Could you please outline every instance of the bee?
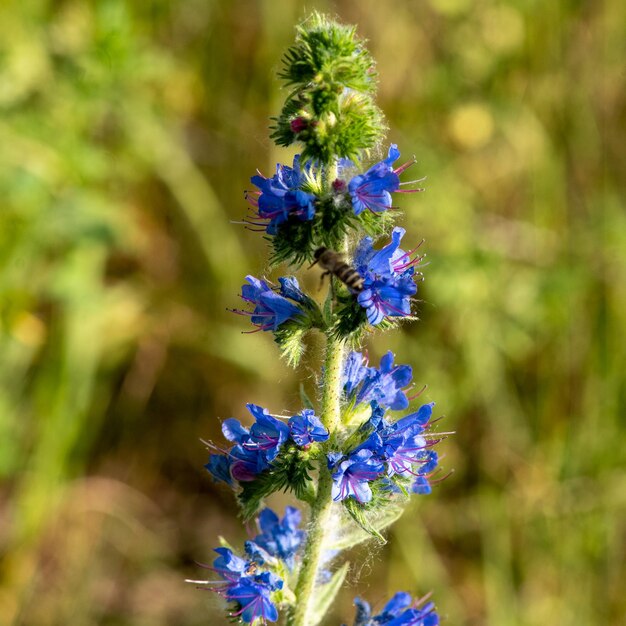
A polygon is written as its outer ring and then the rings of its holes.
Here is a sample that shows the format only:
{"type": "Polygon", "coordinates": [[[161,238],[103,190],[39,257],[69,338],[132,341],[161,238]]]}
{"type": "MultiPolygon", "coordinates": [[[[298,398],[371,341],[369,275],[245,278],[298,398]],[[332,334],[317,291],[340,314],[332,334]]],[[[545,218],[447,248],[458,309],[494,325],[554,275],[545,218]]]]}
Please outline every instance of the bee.
{"type": "Polygon", "coordinates": [[[257,573],[259,566],[257,565],[259,564],[254,561],[250,561],[247,565],[246,569],[244,570],[244,574],[247,576],[251,576],[257,573]]]}
{"type": "Polygon", "coordinates": [[[320,247],[315,250],[314,255],[315,260],[311,266],[319,263],[320,267],[325,270],[322,276],[322,281],[325,276],[330,275],[334,276],[348,287],[352,293],[358,294],[363,290],[364,280],[362,276],[352,267],[346,262],[341,254],[324,247],[320,247]]]}

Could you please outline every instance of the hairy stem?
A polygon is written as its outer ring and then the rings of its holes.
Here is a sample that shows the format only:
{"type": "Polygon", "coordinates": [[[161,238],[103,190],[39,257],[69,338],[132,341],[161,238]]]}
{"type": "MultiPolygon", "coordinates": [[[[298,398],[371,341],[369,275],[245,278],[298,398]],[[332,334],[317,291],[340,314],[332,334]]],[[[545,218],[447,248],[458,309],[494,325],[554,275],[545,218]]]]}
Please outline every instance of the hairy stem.
{"type": "MultiPolygon", "coordinates": [[[[296,603],[288,618],[287,626],[309,626],[314,598],[315,585],[319,572],[323,551],[325,534],[328,530],[331,520],[332,504],[332,475],[325,462],[321,462],[320,466],[316,500],[311,505],[308,534],[297,584],[295,589],[296,603]]],[[[326,350],[320,419],[331,434],[328,443],[332,446],[335,432],[341,416],[341,399],[343,366],[345,347],[344,342],[333,337],[329,332],[326,339],[326,350]]],[[[333,161],[324,168],[323,185],[328,192],[338,174],[337,162],[333,161]]],[[[334,291],[330,289],[328,297],[333,298],[334,291]]],[[[339,252],[345,252],[346,243],[339,252]]]]}
{"type": "MultiPolygon", "coordinates": [[[[318,574],[323,553],[324,536],[329,527],[333,502],[331,497],[332,481],[331,474],[324,463],[321,463],[316,501],[312,504],[308,535],[299,576],[295,592],[297,600],[287,626],[308,626],[314,595],[315,584],[318,574]]],[[[330,442],[340,418],[340,403],[344,348],[344,343],[328,336],[327,341],[321,419],[331,434],[330,442]]]]}

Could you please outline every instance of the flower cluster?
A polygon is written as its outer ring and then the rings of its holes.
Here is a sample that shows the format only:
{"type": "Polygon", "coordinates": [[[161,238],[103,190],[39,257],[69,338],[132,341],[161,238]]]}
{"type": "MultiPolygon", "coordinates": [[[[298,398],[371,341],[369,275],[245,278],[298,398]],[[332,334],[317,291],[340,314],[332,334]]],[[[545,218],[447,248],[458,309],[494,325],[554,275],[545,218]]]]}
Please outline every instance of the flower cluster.
{"type": "Polygon", "coordinates": [[[394,365],[394,354],[390,351],[382,357],[379,368],[369,367],[368,362],[359,352],[351,352],[346,359],[343,376],[343,388],[346,396],[357,404],[375,402],[384,407],[394,410],[403,410],[408,407],[409,401],[404,390],[410,383],[412,379],[412,368],[408,365],[394,365]]]}
{"type": "Polygon", "coordinates": [[[304,540],[306,534],[298,528],[301,519],[300,512],[292,507],[287,507],[282,521],[271,509],[264,509],[257,518],[261,532],[252,540],[245,542],[244,557],[236,555],[230,548],[222,547],[214,549],[218,554],[210,569],[220,576],[223,582],[201,581],[189,581],[204,585],[213,585],[210,589],[224,596],[228,602],[235,603],[231,616],[239,618],[247,624],[273,622],[278,619],[277,605],[283,601],[287,594],[284,579],[293,568],[296,555],[304,540]]]}
{"type": "MultiPolygon", "coordinates": [[[[255,212],[252,219],[245,222],[250,226],[256,227],[270,235],[276,235],[283,224],[292,218],[301,222],[311,221],[315,218],[320,199],[318,194],[312,192],[323,168],[311,161],[301,166],[301,155],[295,155],[292,167],[277,163],[275,175],[268,179],[260,174],[251,177],[251,181],[259,190],[245,194],[255,212]]],[[[422,191],[422,189],[401,189],[402,184],[410,184],[421,181],[400,182],[399,175],[415,162],[412,160],[395,169],[391,165],[401,156],[396,144],[392,144],[389,149],[387,158],[371,166],[366,172],[358,174],[346,180],[345,173],[354,171],[354,163],[345,159],[340,160],[339,177],[331,184],[334,197],[333,206],[342,205],[349,209],[352,215],[358,216],[366,210],[376,213],[381,213],[392,208],[391,193],[410,193],[422,191]]]]}
{"type": "Polygon", "coordinates": [[[405,317],[411,315],[411,298],[417,291],[415,280],[415,266],[419,264],[423,257],[413,256],[417,248],[409,252],[404,252],[399,246],[405,232],[403,228],[397,227],[392,230],[391,243],[379,250],[374,249],[372,237],[363,238],[357,248],[354,258],[355,268],[364,280],[363,289],[358,295],[358,302],[365,310],[368,322],[373,325],[378,325],[386,317],[405,317]]]}
{"type": "Polygon", "coordinates": [[[211,454],[205,467],[217,481],[222,481],[231,486],[235,486],[233,481],[244,482],[252,481],[275,461],[283,445],[289,441],[301,448],[306,448],[315,442],[325,441],[329,437],[329,433],[312,410],[306,409],[300,413],[289,418],[287,423],[270,415],[266,409],[254,404],[246,404],[255,421],[250,429],[243,426],[237,419],[229,418],[222,423],[222,431],[226,439],[235,444],[226,454],[211,454]]]}
{"type": "Polygon", "coordinates": [[[405,592],[397,592],[377,615],[372,615],[370,605],[365,601],[355,597],[356,614],[354,626],[438,626],[439,619],[432,601],[424,605],[422,601],[413,602],[410,595],[405,592]]]}
{"type": "Polygon", "coordinates": [[[387,420],[384,408],[372,401],[372,415],[360,430],[366,437],[358,446],[346,453],[329,453],[328,458],[329,467],[332,471],[333,487],[332,493],[334,501],[341,501],[351,497],[362,504],[371,502],[373,496],[372,483],[379,480],[378,485],[383,491],[392,492],[401,491],[408,478],[410,482],[410,490],[414,493],[425,494],[431,491],[428,475],[437,467],[438,455],[432,448],[438,441],[425,432],[428,428],[434,403],[425,404],[416,411],[394,422],[387,420]]]}

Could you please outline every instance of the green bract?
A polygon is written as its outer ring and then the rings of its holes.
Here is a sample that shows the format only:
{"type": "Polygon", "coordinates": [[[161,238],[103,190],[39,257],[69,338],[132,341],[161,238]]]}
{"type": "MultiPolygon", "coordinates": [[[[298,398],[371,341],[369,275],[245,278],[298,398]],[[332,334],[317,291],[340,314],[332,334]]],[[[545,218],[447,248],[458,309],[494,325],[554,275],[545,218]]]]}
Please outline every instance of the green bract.
{"type": "Polygon", "coordinates": [[[303,143],[302,158],[327,165],[340,157],[359,162],[368,150],[375,148],[383,137],[385,126],[382,114],[374,102],[377,76],[373,59],[357,35],[354,27],[337,24],[318,14],[314,14],[310,19],[298,28],[296,42],[283,57],[283,69],[279,74],[291,91],[279,116],[274,119],[272,137],[279,146],[288,146],[298,140],[303,143]]]}

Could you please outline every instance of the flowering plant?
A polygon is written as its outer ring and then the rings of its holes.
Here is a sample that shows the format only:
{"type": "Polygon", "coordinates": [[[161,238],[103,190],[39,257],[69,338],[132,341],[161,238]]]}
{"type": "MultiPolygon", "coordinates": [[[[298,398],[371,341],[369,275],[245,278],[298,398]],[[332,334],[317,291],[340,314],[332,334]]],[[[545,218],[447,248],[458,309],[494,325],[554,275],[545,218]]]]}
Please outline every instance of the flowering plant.
{"type": "MultiPolygon", "coordinates": [[[[257,174],[250,179],[256,190],[246,193],[251,209],[248,227],[264,232],[271,247],[272,264],[288,263],[295,269],[320,261],[332,284],[323,306],[305,292],[294,276],[280,277],[277,284],[248,275],[240,292],[246,307],[234,312],[249,316],[255,331],[271,332],[288,362],[295,365],[304,355],[303,338],[308,332],[322,333],[327,343],[318,399],[302,398],[304,406],[289,415],[275,415],[255,403],[246,406],[254,421],[249,428],[233,417],[222,422],[222,433],[228,445],[212,442],[206,468],[213,478],[234,490],[245,521],[256,517],[260,532],[239,552],[223,541],[211,566],[212,580],[193,581],[224,596],[232,617],[255,626],[283,619],[288,626],[314,626],[321,624],[348,572],[349,564],[342,560],[341,551],[369,539],[384,542],[383,530],[399,517],[411,496],[431,493],[440,458],[434,448],[446,433],[435,433],[432,402],[410,407],[420,393],[411,394],[412,367],[394,364],[394,355],[389,351],[375,368],[359,350],[366,331],[388,329],[411,316],[421,274],[418,247],[406,252],[399,247],[406,231],[393,225],[392,193],[421,191],[405,188],[399,177],[414,161],[393,168],[401,153],[393,143],[386,158],[366,167],[386,128],[373,99],[376,83],[373,61],[352,27],[343,26],[317,14],[298,28],[296,41],[286,54],[280,75],[291,91],[279,116],[274,119],[273,139],[282,147],[297,143],[302,147],[291,166],[279,164],[272,178],[257,174]],[[308,509],[307,526],[301,527],[301,511],[288,506],[282,519],[264,505],[265,498],[278,491],[289,491],[308,509]]],[[[432,602],[413,601],[407,592],[399,592],[375,615],[366,601],[357,598],[354,626],[434,626],[440,622],[432,602]]]]}

